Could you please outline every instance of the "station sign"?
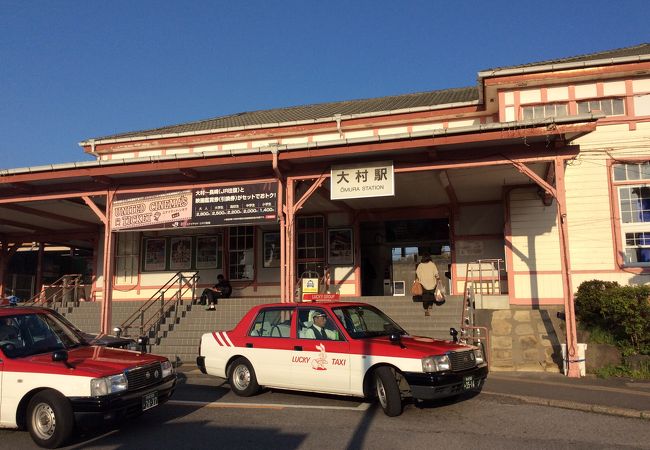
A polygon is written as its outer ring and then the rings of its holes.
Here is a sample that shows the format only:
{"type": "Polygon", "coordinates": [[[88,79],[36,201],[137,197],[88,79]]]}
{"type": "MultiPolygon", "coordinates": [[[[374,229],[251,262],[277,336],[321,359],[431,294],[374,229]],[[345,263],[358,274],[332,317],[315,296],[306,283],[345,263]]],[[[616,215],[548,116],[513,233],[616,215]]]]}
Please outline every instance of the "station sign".
{"type": "Polygon", "coordinates": [[[118,195],[113,203],[111,226],[112,231],[143,230],[154,230],[159,229],[275,223],[277,219],[277,182],[266,182],[214,187],[204,187],[186,190],[145,195],[118,195]]]}
{"type": "Polygon", "coordinates": [[[381,161],[347,165],[339,165],[331,167],[330,185],[331,199],[336,200],[359,198],[390,196],[394,196],[394,170],[392,161],[381,161]]]}

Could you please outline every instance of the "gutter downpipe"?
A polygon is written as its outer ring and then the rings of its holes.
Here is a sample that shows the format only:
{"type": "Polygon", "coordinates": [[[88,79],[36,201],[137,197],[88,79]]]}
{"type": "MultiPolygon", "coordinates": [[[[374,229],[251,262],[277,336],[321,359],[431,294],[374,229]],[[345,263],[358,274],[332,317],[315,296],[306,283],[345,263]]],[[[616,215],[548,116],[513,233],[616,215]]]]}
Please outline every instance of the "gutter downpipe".
{"type": "Polygon", "coordinates": [[[272,157],[272,164],[273,170],[276,175],[278,182],[278,215],[280,226],[280,266],[281,270],[280,277],[280,300],[282,303],[287,302],[286,291],[287,266],[286,263],[286,230],[284,204],[284,180],[278,165],[278,156],[279,150],[278,147],[271,149],[272,157]]]}

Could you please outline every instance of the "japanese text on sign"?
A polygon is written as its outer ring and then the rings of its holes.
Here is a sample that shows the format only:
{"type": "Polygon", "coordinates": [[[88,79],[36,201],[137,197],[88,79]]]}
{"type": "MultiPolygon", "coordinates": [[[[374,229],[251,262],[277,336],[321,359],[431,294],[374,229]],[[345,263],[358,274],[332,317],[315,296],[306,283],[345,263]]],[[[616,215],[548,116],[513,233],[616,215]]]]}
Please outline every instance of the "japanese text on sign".
{"type": "Polygon", "coordinates": [[[383,161],[342,166],[332,166],[330,182],[332,200],[386,196],[394,196],[394,173],[392,161],[383,161]]]}

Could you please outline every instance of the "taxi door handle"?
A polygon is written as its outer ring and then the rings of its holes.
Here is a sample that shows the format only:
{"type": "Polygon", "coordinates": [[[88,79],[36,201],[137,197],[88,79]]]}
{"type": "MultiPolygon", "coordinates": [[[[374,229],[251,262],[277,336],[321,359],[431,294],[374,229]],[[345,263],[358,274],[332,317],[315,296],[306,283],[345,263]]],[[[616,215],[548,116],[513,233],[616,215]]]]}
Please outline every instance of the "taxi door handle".
{"type": "Polygon", "coordinates": [[[253,348],[253,344],[251,343],[246,343],[246,347],[249,348],[253,348]]]}
{"type": "Polygon", "coordinates": [[[294,350],[297,351],[301,351],[303,350],[302,346],[296,345],[295,347],[294,345],[294,350]]]}

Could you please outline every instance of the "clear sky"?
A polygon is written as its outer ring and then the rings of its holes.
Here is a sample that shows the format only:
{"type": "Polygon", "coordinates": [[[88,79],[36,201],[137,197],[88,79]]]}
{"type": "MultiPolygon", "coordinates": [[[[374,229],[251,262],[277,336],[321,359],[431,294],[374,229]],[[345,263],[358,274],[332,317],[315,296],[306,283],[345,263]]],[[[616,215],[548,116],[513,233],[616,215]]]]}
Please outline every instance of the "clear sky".
{"type": "Polygon", "coordinates": [[[177,0],[0,0],[0,169],[89,160],[77,143],[88,138],[212,118],[232,113],[305,104],[383,96],[475,85],[478,70],[595,52],[650,42],[650,4],[645,0],[552,0],[540,1],[510,0],[331,0],[321,1],[299,0],[177,0]]]}

